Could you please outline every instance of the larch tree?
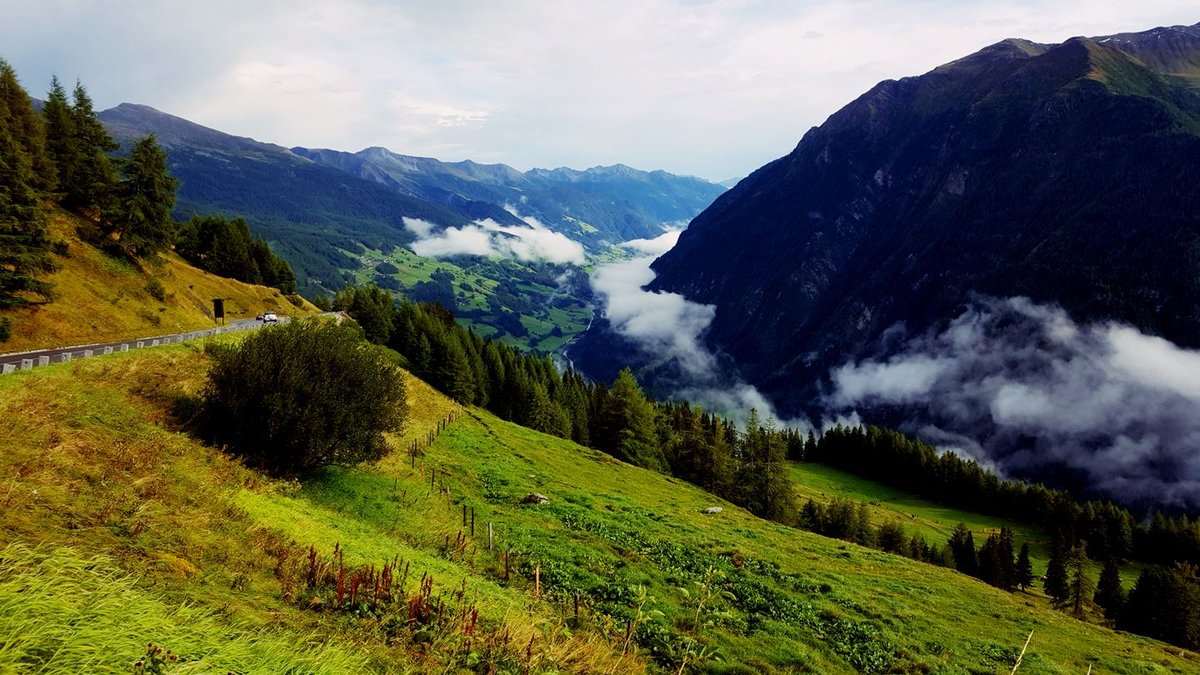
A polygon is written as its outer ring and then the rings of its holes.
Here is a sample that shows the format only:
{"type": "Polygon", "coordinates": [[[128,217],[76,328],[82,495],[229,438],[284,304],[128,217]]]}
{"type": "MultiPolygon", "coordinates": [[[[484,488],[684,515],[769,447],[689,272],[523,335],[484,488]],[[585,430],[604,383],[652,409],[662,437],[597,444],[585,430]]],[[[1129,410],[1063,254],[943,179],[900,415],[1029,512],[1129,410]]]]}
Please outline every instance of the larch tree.
{"type": "Polygon", "coordinates": [[[1069,550],[1060,539],[1056,537],[1051,546],[1051,553],[1043,583],[1044,590],[1057,606],[1062,606],[1066,604],[1070,595],[1067,560],[1069,554],[1069,550]]]}

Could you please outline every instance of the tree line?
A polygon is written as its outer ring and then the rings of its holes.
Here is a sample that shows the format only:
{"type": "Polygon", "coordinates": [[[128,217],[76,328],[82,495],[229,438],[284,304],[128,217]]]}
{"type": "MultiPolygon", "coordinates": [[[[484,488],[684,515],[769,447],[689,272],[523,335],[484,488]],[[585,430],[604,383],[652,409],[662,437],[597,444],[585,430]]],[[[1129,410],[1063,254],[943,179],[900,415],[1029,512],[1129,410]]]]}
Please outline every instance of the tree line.
{"type": "Polygon", "coordinates": [[[65,244],[52,242],[47,225],[47,205],[58,204],[87,220],[93,229],[82,234],[104,249],[136,260],[170,249],[179,234],[185,235],[189,260],[206,260],[223,251],[246,252],[225,275],[250,281],[256,278],[287,292],[295,292],[295,279],[288,264],[272,254],[264,241],[251,239],[236,226],[220,227],[209,222],[189,224],[181,229],[170,219],[179,182],[170,175],[166,154],[153,134],[136,141],[125,156],[113,155],[120,148],[100,123],[86,88],[77,82],[70,96],[57,77],[52,78],[45,103],[39,114],[10,64],[0,58],[0,308],[52,301],[55,292],[44,276],[55,269],[54,253],[66,254],[65,244]]]}
{"type": "Polygon", "coordinates": [[[795,459],[819,462],[954,506],[1036,525],[1053,537],[1068,542],[1083,542],[1091,559],[1133,559],[1162,564],[1181,562],[1200,564],[1200,521],[1183,515],[1170,516],[1158,511],[1145,523],[1139,523],[1130,511],[1110,501],[1094,500],[1080,502],[1066,492],[1023,481],[1001,479],[975,462],[953,453],[940,453],[932,446],[896,431],[873,426],[861,427],[835,426],[825,431],[795,459]]]}
{"type": "Polygon", "coordinates": [[[202,216],[196,215],[180,225],[175,237],[175,251],[194,266],[222,277],[235,279],[248,283],[274,287],[286,294],[297,293],[296,277],[290,265],[274,253],[264,239],[252,235],[246,221],[239,217],[231,219],[215,215],[202,216]]]}
{"type": "Polygon", "coordinates": [[[501,342],[482,338],[456,323],[453,315],[441,305],[404,301],[396,303],[392,295],[374,285],[349,288],[337,294],[332,306],[354,318],[370,341],[389,346],[403,357],[409,370],[458,402],[483,407],[501,418],[602,451],[631,464],[678,476],[768,519],[794,525],[798,511],[793,486],[787,471],[787,437],[791,430],[779,430],[752,412],[743,432],[724,419],[686,403],[658,403],[648,398],[629,369],[622,371],[611,385],[592,383],[570,368],[561,371],[549,357],[527,354],[501,342]]]}

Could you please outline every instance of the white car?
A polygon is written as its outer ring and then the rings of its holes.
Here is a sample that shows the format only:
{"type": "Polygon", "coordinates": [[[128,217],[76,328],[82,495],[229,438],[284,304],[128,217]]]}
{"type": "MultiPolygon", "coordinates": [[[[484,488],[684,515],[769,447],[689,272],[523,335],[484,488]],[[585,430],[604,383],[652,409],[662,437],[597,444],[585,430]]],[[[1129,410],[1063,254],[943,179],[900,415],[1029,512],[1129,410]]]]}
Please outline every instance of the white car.
{"type": "Polygon", "coordinates": [[[276,313],[271,311],[265,313],[261,316],[261,320],[265,323],[270,322],[277,322],[278,320],[276,313]]]}

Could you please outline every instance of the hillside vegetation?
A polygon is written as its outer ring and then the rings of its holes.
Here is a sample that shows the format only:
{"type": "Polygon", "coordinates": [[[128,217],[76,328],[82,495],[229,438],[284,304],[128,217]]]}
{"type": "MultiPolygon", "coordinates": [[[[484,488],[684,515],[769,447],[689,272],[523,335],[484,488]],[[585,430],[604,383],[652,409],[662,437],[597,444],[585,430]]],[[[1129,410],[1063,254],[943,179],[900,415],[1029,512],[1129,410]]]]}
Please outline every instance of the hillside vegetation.
{"type": "Polygon", "coordinates": [[[11,339],[0,344],[0,351],[7,352],[165,334],[213,327],[212,298],[226,298],[225,309],[229,318],[251,318],[269,308],[284,314],[307,314],[317,311],[312,304],[298,298],[295,304],[276,289],[248,284],[207,273],[189,265],[172,252],[164,252],[155,260],[142,260],[136,264],[104,252],[83,241],[77,232],[89,223],[61,209],[52,210],[47,220],[51,240],[66,243],[66,255],[54,255],[57,270],[42,277],[54,287],[55,299],[50,303],[0,310],[0,316],[12,319],[11,339]]]}
{"type": "Polygon", "coordinates": [[[765,522],[690,485],[453,403],[414,379],[408,383],[410,425],[392,441],[397,449],[435,439],[416,456],[398,451],[373,466],[328,470],[304,484],[266,478],[182,433],[180,416],[203,384],[208,359],[197,345],[190,344],[56,365],[0,379],[0,505],[0,671],[127,672],[153,642],[179,655],[166,672],[369,672],[373,671],[624,672],[678,668],[738,672],[801,670],[821,672],[1009,672],[1029,631],[1035,632],[1020,672],[1195,672],[1200,659],[1185,650],[1076,621],[1023,596],[1005,593],[951,571],[765,522]],[[395,625],[366,601],[355,611],[340,610],[321,570],[337,548],[347,568],[397,561],[406,569],[406,599],[440,608],[423,623],[395,625]],[[548,496],[549,504],[521,503],[534,491],[548,496]],[[487,523],[491,523],[495,550],[488,551],[487,523]]]}

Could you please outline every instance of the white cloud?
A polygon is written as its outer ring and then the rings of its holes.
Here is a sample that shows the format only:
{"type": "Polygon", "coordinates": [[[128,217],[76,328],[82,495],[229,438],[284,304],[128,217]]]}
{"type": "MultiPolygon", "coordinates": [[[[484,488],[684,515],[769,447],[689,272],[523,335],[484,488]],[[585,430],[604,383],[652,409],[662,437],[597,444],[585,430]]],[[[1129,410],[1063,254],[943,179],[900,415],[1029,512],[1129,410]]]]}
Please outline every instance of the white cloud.
{"type": "Polygon", "coordinates": [[[434,234],[434,224],[421,220],[407,217],[403,219],[406,228],[419,237],[410,247],[419,255],[430,257],[472,256],[513,258],[528,262],[545,262],[562,265],[582,265],[586,257],[582,245],[561,234],[545,229],[535,219],[527,218],[538,227],[524,227],[498,224],[493,219],[485,219],[460,227],[450,227],[434,234]]]}
{"type": "MultiPolygon", "coordinates": [[[[676,293],[646,291],[644,287],[652,281],[655,275],[650,266],[656,255],[668,249],[679,236],[679,231],[670,231],[654,239],[629,241],[621,244],[628,249],[652,252],[634,259],[598,266],[591,277],[592,288],[613,331],[635,343],[651,366],[661,369],[656,387],[669,389],[672,397],[687,400],[741,422],[752,407],[764,418],[777,419],[774,407],[757,389],[741,380],[706,347],[702,339],[715,315],[716,307],[693,302],[676,293]]],[[[807,426],[807,421],[788,421],[789,426],[807,426]]]]}
{"type": "Polygon", "coordinates": [[[494,245],[491,233],[476,224],[460,227],[448,227],[435,235],[419,239],[410,245],[412,249],[418,255],[437,258],[462,255],[471,256],[485,256],[500,255],[494,245]]]}
{"type": "Polygon", "coordinates": [[[420,238],[426,238],[431,236],[432,232],[437,226],[433,223],[422,219],[407,217],[403,217],[402,221],[407,229],[416,235],[420,238]]]}
{"type": "Polygon", "coordinates": [[[827,402],[835,411],[897,406],[912,423],[909,429],[1007,473],[1037,472],[1051,466],[1077,474],[1098,491],[1131,500],[1200,508],[1200,354],[1127,326],[1115,324],[1077,325],[1063,310],[1016,298],[1006,300],[980,299],[942,331],[912,338],[891,358],[844,365],[831,373],[834,389],[827,402]]]}
{"type": "Polygon", "coordinates": [[[1011,0],[919,3],[879,0],[761,3],[742,0],[543,3],[539,0],[486,3],[465,1],[290,0],[136,3],[131,0],[85,3],[70,0],[5,3],[0,43],[32,93],[41,94],[55,71],[66,83],[82,77],[101,108],[125,101],[144,103],[219,129],[281,144],[354,150],[372,145],[449,160],[503,161],[520,167],[625,163],[720,179],[746,173],[791,149],[804,132],[880,80],[920,73],[1004,38],[1018,35],[1043,42],[1196,21],[1195,0],[1011,0]]]}
{"type": "Polygon", "coordinates": [[[645,255],[659,256],[671,249],[677,242],[683,229],[670,229],[661,235],[648,239],[634,239],[623,242],[621,246],[637,253],[645,255]]]}

